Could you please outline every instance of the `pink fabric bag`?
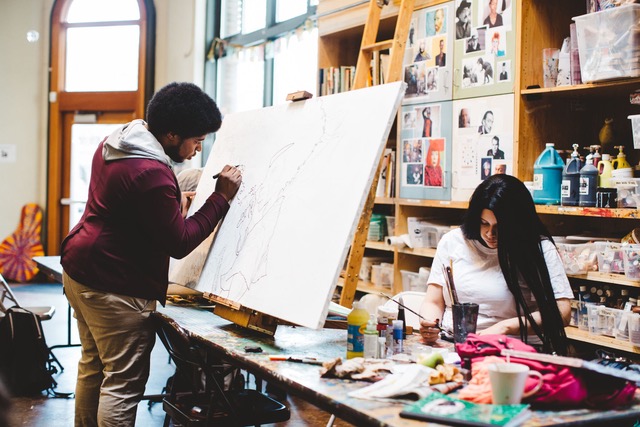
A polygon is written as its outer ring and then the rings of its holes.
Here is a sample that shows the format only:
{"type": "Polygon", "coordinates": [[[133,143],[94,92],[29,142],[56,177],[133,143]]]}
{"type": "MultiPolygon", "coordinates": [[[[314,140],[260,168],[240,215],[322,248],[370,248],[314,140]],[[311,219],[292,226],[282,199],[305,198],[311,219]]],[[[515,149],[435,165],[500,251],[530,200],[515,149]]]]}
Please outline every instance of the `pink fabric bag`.
{"type": "MultiPolygon", "coordinates": [[[[603,409],[613,408],[630,404],[633,400],[636,388],[635,383],[611,376],[583,369],[571,368],[532,360],[510,357],[511,361],[527,365],[533,370],[539,371],[543,376],[543,386],[536,394],[525,400],[536,407],[555,408],[564,408],[587,407],[603,409]]],[[[502,349],[536,352],[534,348],[519,340],[502,335],[486,335],[480,336],[470,333],[465,343],[456,343],[456,350],[462,359],[471,360],[473,364],[480,362],[487,356],[495,356],[504,359],[498,355],[502,349]]],[[[538,380],[532,378],[527,381],[525,390],[533,389],[538,380]]],[[[482,380],[487,382],[488,378],[482,380]]]]}

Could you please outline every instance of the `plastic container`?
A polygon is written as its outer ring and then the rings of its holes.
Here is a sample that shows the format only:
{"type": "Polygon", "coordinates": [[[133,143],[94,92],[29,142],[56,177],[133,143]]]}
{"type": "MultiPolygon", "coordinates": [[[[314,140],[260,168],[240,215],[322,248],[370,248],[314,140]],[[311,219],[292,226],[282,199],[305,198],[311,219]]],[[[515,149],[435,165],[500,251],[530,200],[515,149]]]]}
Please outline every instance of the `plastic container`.
{"type": "Polygon", "coordinates": [[[564,206],[578,206],[579,200],[580,171],[582,164],[579,157],[572,155],[564,168],[562,173],[561,196],[561,204],[564,206]]]}
{"type": "Polygon", "coordinates": [[[635,27],[640,18],[640,5],[635,4],[606,9],[602,11],[574,17],[576,28],[581,70],[581,77],[583,82],[590,82],[613,79],[639,77],[640,73],[640,56],[638,52],[640,40],[636,35],[635,27]]]}
{"type": "Polygon", "coordinates": [[[625,208],[632,208],[640,206],[640,178],[611,178],[610,182],[613,187],[617,189],[618,207],[625,208]]]}
{"type": "Polygon", "coordinates": [[[599,187],[610,188],[611,186],[610,181],[613,168],[610,155],[606,153],[602,155],[602,159],[599,161],[597,166],[598,170],[599,178],[599,187]]]}
{"type": "Polygon", "coordinates": [[[640,279],[640,245],[636,244],[629,245],[623,246],[624,261],[625,271],[625,276],[629,279],[640,279]]]}
{"type": "Polygon", "coordinates": [[[573,244],[567,243],[557,243],[557,247],[564,267],[567,274],[574,275],[585,274],[589,271],[597,270],[597,251],[594,243],[573,244]]]}
{"type": "Polygon", "coordinates": [[[579,205],[583,207],[594,207],[596,204],[596,192],[598,180],[598,169],[592,164],[587,162],[580,171],[579,205]]]}
{"type": "Polygon", "coordinates": [[[386,219],[384,215],[376,214],[372,214],[370,220],[368,235],[367,239],[371,241],[384,241],[385,236],[387,235],[386,224],[386,219]]]}
{"type": "Polygon", "coordinates": [[[403,270],[400,271],[402,279],[403,291],[409,291],[426,292],[427,286],[427,281],[421,277],[419,273],[403,270]]]}
{"type": "Polygon", "coordinates": [[[387,236],[395,236],[395,217],[393,216],[386,216],[387,234],[387,236]]]}
{"type": "Polygon", "coordinates": [[[561,157],[554,147],[554,143],[547,143],[545,149],[536,160],[534,164],[534,186],[533,197],[534,203],[541,204],[560,204],[561,197],[562,172],[565,165],[561,157]]]}
{"type": "Polygon", "coordinates": [[[629,334],[629,341],[635,346],[640,346],[640,314],[636,313],[628,313],[628,318],[627,316],[629,328],[628,330],[629,334]]]}
{"type": "Polygon", "coordinates": [[[347,359],[358,357],[363,357],[364,353],[364,337],[363,333],[368,321],[370,317],[369,313],[364,309],[359,301],[353,302],[353,308],[347,317],[347,359]]]}
{"type": "Polygon", "coordinates": [[[407,222],[409,238],[411,245],[415,248],[436,248],[442,236],[452,229],[452,226],[436,222],[427,218],[408,217],[407,222]]]}
{"type": "Polygon", "coordinates": [[[611,242],[595,242],[594,245],[595,245],[598,264],[598,271],[605,273],[614,273],[623,274],[625,273],[624,266],[624,255],[621,243],[611,242]]]}
{"type": "Polygon", "coordinates": [[[627,118],[631,120],[632,127],[632,131],[634,146],[635,149],[640,149],[640,114],[638,115],[631,115],[627,118]]]}
{"type": "Polygon", "coordinates": [[[371,283],[377,286],[392,288],[394,280],[393,264],[383,263],[381,264],[372,266],[371,283]]]}

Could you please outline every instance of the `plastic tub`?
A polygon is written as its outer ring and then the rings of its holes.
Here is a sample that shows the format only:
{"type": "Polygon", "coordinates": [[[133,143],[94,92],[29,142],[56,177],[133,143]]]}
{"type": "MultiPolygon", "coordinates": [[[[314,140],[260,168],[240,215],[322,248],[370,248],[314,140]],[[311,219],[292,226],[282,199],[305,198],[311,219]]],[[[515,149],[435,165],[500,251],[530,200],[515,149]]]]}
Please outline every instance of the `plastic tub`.
{"type": "Polygon", "coordinates": [[[606,9],[602,11],[574,17],[576,28],[580,62],[582,81],[587,82],[624,78],[631,78],[640,76],[640,56],[638,52],[640,40],[637,36],[637,23],[640,19],[640,4],[631,4],[625,6],[606,9]]]}
{"type": "Polygon", "coordinates": [[[557,247],[563,263],[566,273],[572,275],[585,274],[589,271],[593,271],[597,269],[597,257],[594,243],[575,244],[563,243],[557,243],[557,247]]]}
{"type": "Polygon", "coordinates": [[[403,291],[407,291],[426,292],[427,286],[427,281],[421,277],[419,273],[403,270],[401,270],[402,283],[403,287],[403,291]]]}
{"type": "Polygon", "coordinates": [[[632,279],[640,279],[640,245],[636,244],[629,245],[623,246],[624,261],[625,269],[625,274],[627,278],[632,279]]]}
{"type": "Polygon", "coordinates": [[[634,146],[635,149],[640,149],[640,114],[638,115],[631,115],[627,118],[631,120],[632,127],[632,131],[634,146]]]}
{"type": "Polygon", "coordinates": [[[605,273],[616,273],[623,274],[625,273],[624,266],[624,254],[622,250],[622,244],[614,242],[595,242],[594,245],[595,245],[598,264],[598,271],[605,273]]]}
{"type": "Polygon", "coordinates": [[[640,346],[640,314],[636,313],[628,313],[629,329],[629,341],[635,346],[640,346]]]}

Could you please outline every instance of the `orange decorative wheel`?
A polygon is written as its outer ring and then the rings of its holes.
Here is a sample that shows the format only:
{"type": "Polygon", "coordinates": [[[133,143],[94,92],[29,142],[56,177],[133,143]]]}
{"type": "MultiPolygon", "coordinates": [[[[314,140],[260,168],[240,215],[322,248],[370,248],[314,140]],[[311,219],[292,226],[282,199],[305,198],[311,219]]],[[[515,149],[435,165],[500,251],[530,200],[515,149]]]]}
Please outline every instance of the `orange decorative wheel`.
{"type": "Polygon", "coordinates": [[[31,280],[39,271],[36,264],[32,258],[36,256],[44,256],[44,251],[40,240],[42,219],[42,209],[36,204],[27,204],[22,209],[20,223],[16,231],[4,240],[0,245],[0,273],[8,280],[14,280],[20,282],[25,282],[31,280]]]}

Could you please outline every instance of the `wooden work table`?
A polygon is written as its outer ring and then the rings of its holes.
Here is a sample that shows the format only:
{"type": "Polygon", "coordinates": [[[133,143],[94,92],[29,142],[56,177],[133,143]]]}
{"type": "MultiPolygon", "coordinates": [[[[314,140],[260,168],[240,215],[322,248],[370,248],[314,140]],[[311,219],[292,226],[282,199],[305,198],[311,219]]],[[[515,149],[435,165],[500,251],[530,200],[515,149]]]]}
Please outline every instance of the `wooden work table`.
{"type": "MultiPolygon", "coordinates": [[[[167,304],[158,311],[174,320],[215,353],[230,363],[274,384],[347,421],[359,426],[381,426],[412,427],[425,426],[429,423],[400,418],[399,413],[404,405],[352,398],[346,395],[351,391],[364,387],[370,383],[348,380],[320,378],[320,366],[299,363],[269,360],[269,355],[290,355],[315,357],[323,361],[346,356],[347,331],[331,329],[313,330],[304,327],[278,326],[274,336],[263,335],[238,326],[213,314],[210,310],[167,304]],[[247,353],[244,348],[257,346],[262,349],[262,353],[247,353]]],[[[598,411],[585,409],[565,411],[533,411],[533,416],[522,426],[568,425],[593,425],[608,422],[613,426],[624,425],[623,420],[631,421],[640,418],[640,396],[636,395],[635,405],[620,410],[598,411]]],[[[406,341],[408,350],[419,347],[416,335],[406,341]]]]}

